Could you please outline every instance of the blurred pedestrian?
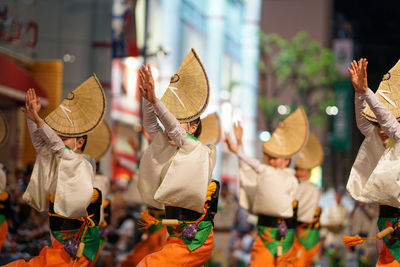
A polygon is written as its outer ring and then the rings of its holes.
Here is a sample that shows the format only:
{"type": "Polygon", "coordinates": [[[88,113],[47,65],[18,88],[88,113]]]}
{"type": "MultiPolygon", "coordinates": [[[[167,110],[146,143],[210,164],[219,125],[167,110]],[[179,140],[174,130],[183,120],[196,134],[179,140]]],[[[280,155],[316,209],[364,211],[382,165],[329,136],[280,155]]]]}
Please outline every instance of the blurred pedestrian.
{"type": "Polygon", "coordinates": [[[323,245],[326,255],[329,267],[346,267],[346,249],[342,241],[343,236],[348,222],[348,216],[349,216],[347,208],[342,204],[342,198],[344,193],[344,189],[335,189],[335,199],[334,203],[323,211],[321,215],[321,227],[323,227],[321,233],[323,240],[323,245]]]}

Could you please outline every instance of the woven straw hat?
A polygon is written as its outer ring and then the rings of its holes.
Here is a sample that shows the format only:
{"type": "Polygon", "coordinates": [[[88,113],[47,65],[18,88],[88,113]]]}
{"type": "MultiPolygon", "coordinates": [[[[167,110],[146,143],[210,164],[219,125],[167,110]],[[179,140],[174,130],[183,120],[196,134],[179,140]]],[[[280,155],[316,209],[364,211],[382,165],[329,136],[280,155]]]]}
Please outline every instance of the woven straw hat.
{"type": "Polygon", "coordinates": [[[205,110],[209,102],[210,88],[208,78],[205,70],[199,58],[194,49],[191,50],[182,63],[177,72],[171,78],[170,83],[168,88],[162,97],[161,100],[170,112],[181,122],[189,122],[198,118],[205,110]]]}
{"type": "Polygon", "coordinates": [[[45,122],[59,135],[69,137],[76,137],[88,134],[96,128],[102,121],[106,112],[106,97],[103,89],[95,74],[93,74],[90,78],[83,83],[66,96],[62,103],[46,117],[45,122]]]}
{"type": "Polygon", "coordinates": [[[298,158],[296,162],[296,167],[309,170],[313,168],[322,164],[324,155],[322,146],[317,137],[314,133],[311,133],[308,139],[307,143],[298,154],[298,158]]]}
{"type": "Polygon", "coordinates": [[[0,147],[4,145],[8,137],[8,133],[9,133],[7,121],[5,116],[1,111],[0,114],[0,147]]]}
{"type": "MultiPolygon", "coordinates": [[[[396,64],[388,73],[384,75],[377,91],[376,90],[376,95],[379,99],[385,106],[395,117],[400,122],[400,59],[396,64]]],[[[362,113],[365,118],[373,122],[378,122],[375,115],[368,105],[367,106],[362,113]]]]}
{"type": "Polygon", "coordinates": [[[219,118],[217,114],[218,113],[212,113],[207,116],[203,119],[201,119],[202,126],[202,130],[200,135],[198,139],[205,145],[210,144],[216,145],[220,140],[221,134],[221,130],[219,118]]]}
{"type": "Polygon", "coordinates": [[[309,135],[309,125],[308,120],[303,108],[299,107],[297,110],[287,117],[284,121],[280,123],[277,129],[275,130],[270,139],[263,144],[263,152],[273,157],[280,157],[289,158],[301,150],[306,143],[309,135]]]}
{"type": "Polygon", "coordinates": [[[85,148],[84,153],[89,155],[89,156],[97,161],[106,153],[111,144],[111,138],[112,136],[110,128],[105,120],[103,120],[98,127],[87,136],[87,143],[85,148]]]}

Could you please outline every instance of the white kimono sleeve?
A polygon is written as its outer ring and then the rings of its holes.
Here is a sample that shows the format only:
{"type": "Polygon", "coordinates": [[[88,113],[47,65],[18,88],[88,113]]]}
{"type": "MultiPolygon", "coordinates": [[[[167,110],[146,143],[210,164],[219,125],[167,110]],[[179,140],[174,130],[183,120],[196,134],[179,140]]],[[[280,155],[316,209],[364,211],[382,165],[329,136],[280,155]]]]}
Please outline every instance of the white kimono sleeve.
{"type": "Polygon", "coordinates": [[[366,137],[361,146],[351,170],[348,182],[346,188],[349,193],[353,198],[357,200],[366,203],[370,203],[374,201],[368,196],[365,191],[365,187],[370,177],[377,165],[385,150],[382,141],[379,136],[376,130],[374,130],[366,137]]]}
{"type": "Polygon", "coordinates": [[[162,209],[164,204],[154,200],[154,196],[157,190],[161,183],[162,177],[171,164],[174,154],[178,152],[177,147],[171,146],[168,142],[166,138],[160,130],[156,135],[152,142],[144,152],[140,162],[139,168],[138,189],[144,202],[149,205],[158,208],[162,209]]]}
{"type": "Polygon", "coordinates": [[[215,164],[215,146],[205,146],[200,142],[187,137],[187,139],[179,149],[172,161],[164,178],[163,177],[160,185],[154,197],[157,202],[192,210],[200,213],[204,213],[204,206],[207,192],[207,188],[211,178],[212,169],[215,164]]]}
{"type": "Polygon", "coordinates": [[[321,192],[314,184],[309,181],[305,181],[300,183],[297,189],[296,194],[296,200],[298,200],[298,220],[305,223],[309,223],[313,220],[315,211],[318,207],[318,203],[320,198],[321,192]]]}
{"type": "Polygon", "coordinates": [[[294,171],[291,169],[283,169],[275,168],[265,165],[267,166],[263,166],[263,171],[258,174],[257,181],[257,187],[254,202],[253,213],[284,218],[288,218],[293,217],[293,202],[295,199],[295,195],[297,188],[297,180],[294,176],[294,171]]]}

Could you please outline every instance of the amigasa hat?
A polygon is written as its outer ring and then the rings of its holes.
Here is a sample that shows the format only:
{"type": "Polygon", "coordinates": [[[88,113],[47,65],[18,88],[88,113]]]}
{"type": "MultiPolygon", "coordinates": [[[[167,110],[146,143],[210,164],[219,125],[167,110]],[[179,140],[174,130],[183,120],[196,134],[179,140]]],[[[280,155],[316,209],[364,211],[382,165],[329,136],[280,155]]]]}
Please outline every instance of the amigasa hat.
{"type": "MultiPolygon", "coordinates": [[[[396,64],[388,73],[384,75],[378,89],[375,94],[379,99],[385,106],[395,117],[400,122],[400,59],[396,64]]],[[[378,122],[376,117],[371,108],[367,105],[362,114],[365,118],[373,122],[378,122]]]]}
{"type": "Polygon", "coordinates": [[[283,121],[279,125],[272,135],[270,139],[263,144],[263,152],[273,157],[282,157],[289,158],[301,150],[307,141],[309,134],[309,125],[308,120],[303,108],[299,107],[296,111],[291,114],[283,121]]]}
{"type": "Polygon", "coordinates": [[[8,137],[9,130],[8,127],[7,121],[5,116],[1,111],[0,114],[0,147],[4,145],[8,137]]]}
{"type": "Polygon", "coordinates": [[[203,119],[201,119],[202,127],[201,133],[198,138],[204,145],[211,144],[216,145],[220,140],[221,134],[221,130],[219,118],[217,114],[218,113],[212,113],[207,116],[203,119]]]}
{"type": "Polygon", "coordinates": [[[205,70],[199,58],[194,49],[193,48],[185,58],[178,70],[171,78],[169,86],[161,99],[162,102],[166,107],[175,117],[180,123],[194,121],[204,112],[209,102],[210,88],[208,78],[205,70]]]}
{"type": "Polygon", "coordinates": [[[69,137],[77,137],[86,135],[93,131],[102,121],[106,112],[106,97],[103,89],[95,74],[93,74],[89,79],[84,82],[66,96],[62,103],[45,118],[45,122],[59,135],[69,137]]]}
{"type": "Polygon", "coordinates": [[[311,133],[308,139],[307,143],[298,154],[298,158],[296,162],[295,166],[304,169],[309,170],[313,168],[322,164],[323,160],[324,154],[322,146],[317,137],[314,133],[311,133]]]}
{"type": "Polygon", "coordinates": [[[112,136],[110,128],[105,120],[103,120],[98,127],[94,128],[96,129],[89,134],[88,133],[87,139],[87,143],[85,148],[84,153],[89,155],[89,156],[97,161],[106,153],[111,144],[111,138],[112,136]]]}

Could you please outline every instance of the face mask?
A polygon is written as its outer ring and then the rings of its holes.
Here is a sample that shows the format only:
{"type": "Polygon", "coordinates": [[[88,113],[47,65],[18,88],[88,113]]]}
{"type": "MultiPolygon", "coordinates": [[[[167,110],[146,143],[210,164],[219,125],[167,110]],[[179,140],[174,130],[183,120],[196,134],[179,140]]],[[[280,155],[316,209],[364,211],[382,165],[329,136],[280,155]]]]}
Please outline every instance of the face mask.
{"type": "Polygon", "coordinates": [[[74,139],[75,146],[74,149],[71,151],[75,152],[77,148],[77,142],[75,137],[74,139]]]}

